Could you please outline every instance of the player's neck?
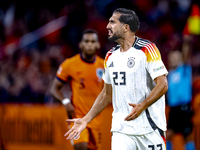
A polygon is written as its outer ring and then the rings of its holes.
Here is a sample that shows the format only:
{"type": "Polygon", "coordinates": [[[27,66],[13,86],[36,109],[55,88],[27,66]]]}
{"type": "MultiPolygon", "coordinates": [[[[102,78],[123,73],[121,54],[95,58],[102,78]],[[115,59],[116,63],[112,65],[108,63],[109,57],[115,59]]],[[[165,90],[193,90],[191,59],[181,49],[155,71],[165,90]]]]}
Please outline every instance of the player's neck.
{"type": "Polygon", "coordinates": [[[94,55],[86,55],[83,53],[79,54],[81,55],[81,59],[86,62],[91,63],[93,63],[95,60],[96,56],[94,55]]]}
{"type": "Polygon", "coordinates": [[[127,51],[128,50],[132,47],[134,43],[136,38],[134,37],[136,36],[131,36],[131,37],[123,39],[123,40],[119,42],[120,46],[121,46],[120,51],[123,52],[127,51]]]}

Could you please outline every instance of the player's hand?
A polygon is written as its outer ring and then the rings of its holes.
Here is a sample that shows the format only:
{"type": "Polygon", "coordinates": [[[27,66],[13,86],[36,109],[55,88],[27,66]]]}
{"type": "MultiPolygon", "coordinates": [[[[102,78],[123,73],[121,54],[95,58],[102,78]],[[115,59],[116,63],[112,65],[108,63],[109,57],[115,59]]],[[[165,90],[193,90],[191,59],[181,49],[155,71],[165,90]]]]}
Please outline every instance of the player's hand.
{"type": "Polygon", "coordinates": [[[65,105],[65,108],[69,117],[70,118],[74,118],[75,114],[75,111],[73,105],[71,103],[67,103],[69,104],[65,105]]]}
{"type": "Polygon", "coordinates": [[[70,122],[74,122],[74,123],[73,127],[63,136],[69,136],[66,138],[67,140],[78,139],[80,137],[80,133],[86,128],[87,124],[87,123],[82,120],[84,119],[78,118],[76,119],[68,119],[65,121],[70,122]]]}
{"type": "Polygon", "coordinates": [[[129,103],[129,105],[133,107],[132,111],[131,112],[124,120],[126,121],[130,121],[136,118],[140,115],[143,110],[142,106],[139,104],[133,104],[129,103]]]}

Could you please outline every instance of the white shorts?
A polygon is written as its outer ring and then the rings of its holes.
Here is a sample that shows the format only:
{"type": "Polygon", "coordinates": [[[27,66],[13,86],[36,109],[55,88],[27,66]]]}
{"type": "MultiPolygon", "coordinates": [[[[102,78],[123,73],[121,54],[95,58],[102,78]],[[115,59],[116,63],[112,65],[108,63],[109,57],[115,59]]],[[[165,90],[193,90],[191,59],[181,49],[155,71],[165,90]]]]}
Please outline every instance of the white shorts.
{"type": "Polygon", "coordinates": [[[166,150],[166,139],[164,134],[162,134],[162,137],[158,130],[157,128],[156,130],[150,133],[143,135],[129,135],[118,132],[113,132],[112,139],[112,150],[166,150]]]}

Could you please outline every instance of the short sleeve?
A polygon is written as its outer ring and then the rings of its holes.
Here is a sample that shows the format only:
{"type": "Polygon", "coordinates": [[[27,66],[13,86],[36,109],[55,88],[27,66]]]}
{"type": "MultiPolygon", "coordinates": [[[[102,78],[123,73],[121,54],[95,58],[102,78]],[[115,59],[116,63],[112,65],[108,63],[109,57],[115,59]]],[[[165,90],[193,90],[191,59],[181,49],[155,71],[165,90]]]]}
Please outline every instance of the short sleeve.
{"type": "Polygon", "coordinates": [[[110,77],[108,72],[109,72],[107,68],[104,68],[103,76],[102,79],[103,79],[105,83],[110,84],[111,84],[110,77]]]}
{"type": "Polygon", "coordinates": [[[153,80],[157,77],[163,75],[167,75],[168,73],[168,72],[161,58],[161,57],[160,53],[158,49],[154,43],[149,43],[149,44],[145,46],[142,48],[145,52],[146,58],[147,56],[146,63],[146,68],[150,75],[153,80]]]}
{"type": "Polygon", "coordinates": [[[67,59],[63,62],[62,62],[57,71],[56,76],[58,79],[64,82],[67,82],[69,76],[68,72],[69,74],[69,67],[67,59]]]}
{"type": "Polygon", "coordinates": [[[110,84],[111,84],[109,72],[107,65],[108,60],[110,55],[112,54],[110,50],[106,55],[104,62],[104,68],[103,75],[102,79],[103,79],[105,83],[110,84]]]}

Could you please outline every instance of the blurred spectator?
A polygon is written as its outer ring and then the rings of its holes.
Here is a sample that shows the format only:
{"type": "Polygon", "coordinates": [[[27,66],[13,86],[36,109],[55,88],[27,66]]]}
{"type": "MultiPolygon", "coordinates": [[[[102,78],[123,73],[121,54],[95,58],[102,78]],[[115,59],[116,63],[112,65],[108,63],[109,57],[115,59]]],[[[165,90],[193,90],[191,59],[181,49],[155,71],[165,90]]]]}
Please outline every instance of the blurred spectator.
{"type": "Polygon", "coordinates": [[[191,106],[192,94],[192,69],[190,65],[191,64],[187,64],[187,61],[189,49],[189,37],[184,37],[184,41],[183,45],[182,52],[177,50],[175,51],[171,51],[168,56],[169,69],[168,82],[167,103],[170,108],[168,124],[167,138],[168,142],[168,148],[170,150],[172,146],[169,145],[169,143],[174,135],[178,133],[183,135],[186,144],[185,147],[186,150],[194,150],[194,144],[191,140],[192,126],[192,110],[191,106]]]}

